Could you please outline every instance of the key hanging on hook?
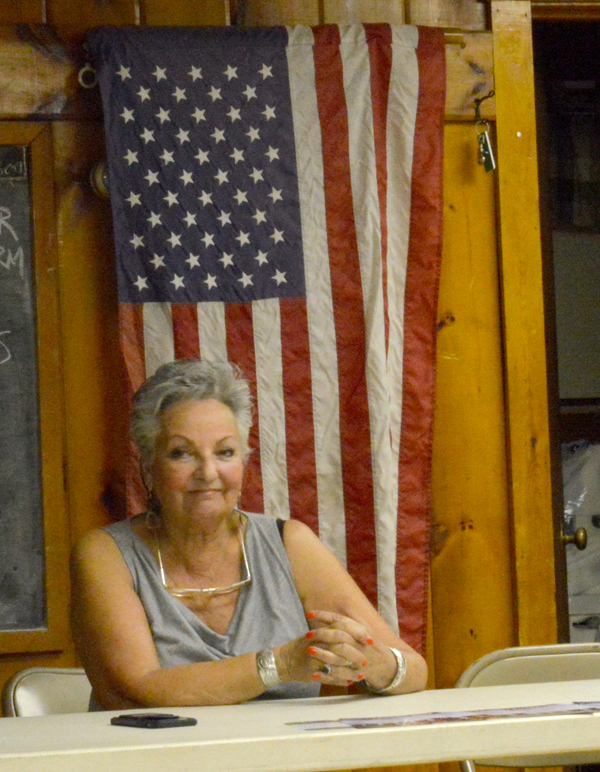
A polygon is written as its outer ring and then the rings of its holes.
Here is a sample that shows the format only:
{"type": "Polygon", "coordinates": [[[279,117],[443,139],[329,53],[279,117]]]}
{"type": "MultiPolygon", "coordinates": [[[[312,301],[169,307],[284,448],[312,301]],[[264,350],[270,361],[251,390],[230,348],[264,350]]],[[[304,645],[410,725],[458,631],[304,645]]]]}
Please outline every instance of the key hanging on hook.
{"type": "Polygon", "coordinates": [[[478,149],[477,162],[484,166],[485,172],[491,172],[496,168],[496,164],[489,133],[489,123],[481,117],[480,105],[483,101],[494,96],[494,91],[490,91],[486,96],[475,99],[476,122],[475,127],[478,140],[478,149]]]}
{"type": "Polygon", "coordinates": [[[476,125],[476,129],[479,146],[477,160],[478,164],[483,165],[486,172],[494,171],[496,164],[489,134],[489,124],[485,121],[479,121],[476,125]]]}

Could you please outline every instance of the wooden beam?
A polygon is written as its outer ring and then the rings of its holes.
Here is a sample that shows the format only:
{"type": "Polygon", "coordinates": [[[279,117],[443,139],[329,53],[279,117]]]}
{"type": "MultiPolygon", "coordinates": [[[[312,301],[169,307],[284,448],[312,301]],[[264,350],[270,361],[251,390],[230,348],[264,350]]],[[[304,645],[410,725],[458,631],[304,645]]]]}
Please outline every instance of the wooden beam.
{"type": "Polygon", "coordinates": [[[71,516],[71,536],[73,544],[84,532],[110,523],[109,511],[114,520],[126,515],[122,508],[127,444],[127,405],[124,399],[119,342],[116,276],[110,202],[95,195],[89,182],[89,171],[104,155],[104,129],[98,122],[62,121],[53,126],[55,168],[54,183],[56,206],[55,230],[58,243],[60,303],[65,399],[65,428],[67,451],[68,505],[71,516]]]}
{"type": "Polygon", "coordinates": [[[322,23],[372,23],[385,22],[393,24],[401,24],[405,22],[404,5],[403,0],[356,0],[350,4],[345,0],[323,0],[323,16],[322,23]]]}
{"type": "Polygon", "coordinates": [[[561,21],[559,20],[570,21],[578,20],[583,21],[600,19],[600,2],[597,0],[591,2],[587,0],[565,0],[561,1],[551,0],[535,0],[532,4],[532,16],[534,20],[561,21]]]}
{"type": "MultiPolygon", "coordinates": [[[[45,25],[19,25],[10,27],[0,27],[0,117],[21,119],[42,118],[46,119],[99,118],[101,113],[98,89],[83,89],[77,79],[80,65],[84,63],[83,52],[63,42],[52,28],[45,25]]],[[[474,98],[485,95],[494,88],[492,41],[491,33],[467,33],[448,35],[447,53],[447,83],[446,120],[474,120],[474,98]]],[[[482,103],[482,117],[492,121],[495,116],[494,99],[482,103]]]]}
{"type": "MultiPolygon", "coordinates": [[[[475,98],[480,98],[494,90],[494,74],[492,36],[490,32],[472,33],[465,32],[455,38],[459,42],[452,42],[453,36],[447,34],[446,55],[446,100],[445,117],[447,121],[458,120],[475,121],[475,98]]],[[[481,117],[489,120],[495,120],[495,101],[492,97],[481,104],[481,117]]]]}
{"type": "Polygon", "coordinates": [[[99,26],[113,26],[134,25],[140,23],[140,7],[144,0],[112,0],[106,2],[95,0],[45,0],[46,13],[44,21],[54,27],[59,33],[63,40],[68,40],[80,45],[87,30],[99,26]]]}
{"type": "Polygon", "coordinates": [[[174,2],[170,0],[145,0],[141,5],[141,25],[168,26],[220,26],[229,24],[231,19],[229,3],[222,0],[203,0],[199,2],[195,0],[178,0],[174,2]]]}
{"type": "Polygon", "coordinates": [[[322,23],[323,8],[322,6],[323,0],[247,0],[244,8],[243,21],[246,26],[261,26],[306,24],[315,25],[322,23]]]}
{"type": "Polygon", "coordinates": [[[544,309],[539,204],[530,3],[525,0],[492,0],[492,14],[497,124],[498,188],[500,219],[501,285],[504,328],[508,471],[513,533],[514,571],[518,641],[520,645],[551,643],[557,640],[556,588],[555,571],[544,309]]]}
{"type": "Polygon", "coordinates": [[[405,0],[407,8],[407,19],[408,23],[427,26],[458,27],[471,30],[486,30],[486,3],[475,0],[405,0]]]}
{"type": "Polygon", "coordinates": [[[0,117],[16,119],[47,119],[78,115],[88,119],[101,116],[98,89],[88,90],[81,88],[77,79],[79,67],[85,61],[82,51],[77,52],[65,44],[52,28],[46,25],[20,25],[0,27],[0,117]]]}
{"type": "Polygon", "coordinates": [[[472,125],[452,123],[445,126],[444,163],[444,236],[438,309],[436,392],[432,470],[433,522],[431,574],[433,627],[432,635],[435,657],[435,687],[451,688],[468,665],[487,652],[515,644],[511,574],[512,552],[507,498],[505,424],[501,336],[498,286],[494,176],[477,163],[477,141],[472,125]]]}
{"type": "Polygon", "coordinates": [[[0,25],[4,25],[20,23],[39,24],[45,22],[45,4],[44,0],[4,0],[0,5],[0,25]]]}

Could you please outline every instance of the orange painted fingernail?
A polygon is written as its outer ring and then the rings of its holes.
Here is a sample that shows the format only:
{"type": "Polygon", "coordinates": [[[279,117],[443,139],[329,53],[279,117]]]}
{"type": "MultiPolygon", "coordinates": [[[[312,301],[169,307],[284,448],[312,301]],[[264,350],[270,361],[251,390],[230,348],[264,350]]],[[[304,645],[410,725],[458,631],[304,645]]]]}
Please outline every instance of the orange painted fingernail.
{"type": "Polygon", "coordinates": [[[368,664],[367,660],[364,660],[362,663],[362,667],[367,667],[368,664]]]}
{"type": "Polygon", "coordinates": [[[316,613],[314,612],[307,612],[305,616],[306,616],[307,619],[312,619],[316,617],[316,613]]]}
{"type": "Polygon", "coordinates": [[[374,645],[374,640],[371,638],[367,638],[366,641],[367,644],[370,645],[374,645]]]}
{"type": "Polygon", "coordinates": [[[315,633],[314,631],[310,631],[306,633],[306,639],[312,639],[315,637],[315,633]]]}
{"type": "Polygon", "coordinates": [[[364,674],[360,673],[357,676],[357,680],[364,680],[365,677],[364,674]]]}
{"type": "Polygon", "coordinates": [[[316,648],[311,646],[307,648],[307,653],[311,655],[312,656],[316,656],[317,652],[317,650],[316,648]]]}
{"type": "Polygon", "coordinates": [[[321,680],[321,674],[317,672],[312,674],[312,679],[315,680],[321,680]]]}

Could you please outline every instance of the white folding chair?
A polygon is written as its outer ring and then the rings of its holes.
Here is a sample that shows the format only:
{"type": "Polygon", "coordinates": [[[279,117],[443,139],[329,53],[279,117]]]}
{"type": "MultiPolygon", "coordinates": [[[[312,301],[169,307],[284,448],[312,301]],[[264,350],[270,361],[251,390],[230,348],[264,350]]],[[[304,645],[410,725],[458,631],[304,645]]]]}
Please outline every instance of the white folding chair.
{"type": "Polygon", "coordinates": [[[87,712],[91,691],[91,685],[83,669],[75,668],[31,667],[18,672],[7,681],[2,692],[2,708],[4,716],[18,717],[87,712]]]}
{"type": "MultiPolygon", "coordinates": [[[[563,644],[509,648],[492,652],[482,657],[465,670],[456,683],[456,688],[517,684],[600,679],[600,643],[580,643],[578,644],[563,644]]],[[[478,761],[477,764],[509,767],[522,766],[510,758],[495,759],[486,761],[478,761]]],[[[545,757],[535,766],[562,766],[564,762],[552,757],[545,757]]],[[[462,772],[476,772],[475,763],[470,760],[462,760],[460,764],[462,772]]]]}

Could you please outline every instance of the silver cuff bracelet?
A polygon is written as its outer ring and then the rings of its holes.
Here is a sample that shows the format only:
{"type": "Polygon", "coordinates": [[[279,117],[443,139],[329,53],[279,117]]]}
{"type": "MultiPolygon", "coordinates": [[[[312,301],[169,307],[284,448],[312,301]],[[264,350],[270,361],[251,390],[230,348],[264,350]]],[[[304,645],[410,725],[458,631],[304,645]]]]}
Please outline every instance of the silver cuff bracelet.
{"type": "Polygon", "coordinates": [[[259,676],[266,688],[272,687],[282,683],[278,673],[273,650],[271,649],[266,649],[256,653],[256,663],[259,676]]]}
{"type": "Polygon", "coordinates": [[[394,654],[397,664],[396,674],[391,682],[387,687],[380,689],[376,689],[366,682],[365,685],[368,691],[373,694],[378,694],[382,695],[391,693],[403,680],[406,674],[407,666],[406,659],[402,652],[392,647],[389,647],[391,652],[394,654]]]}

